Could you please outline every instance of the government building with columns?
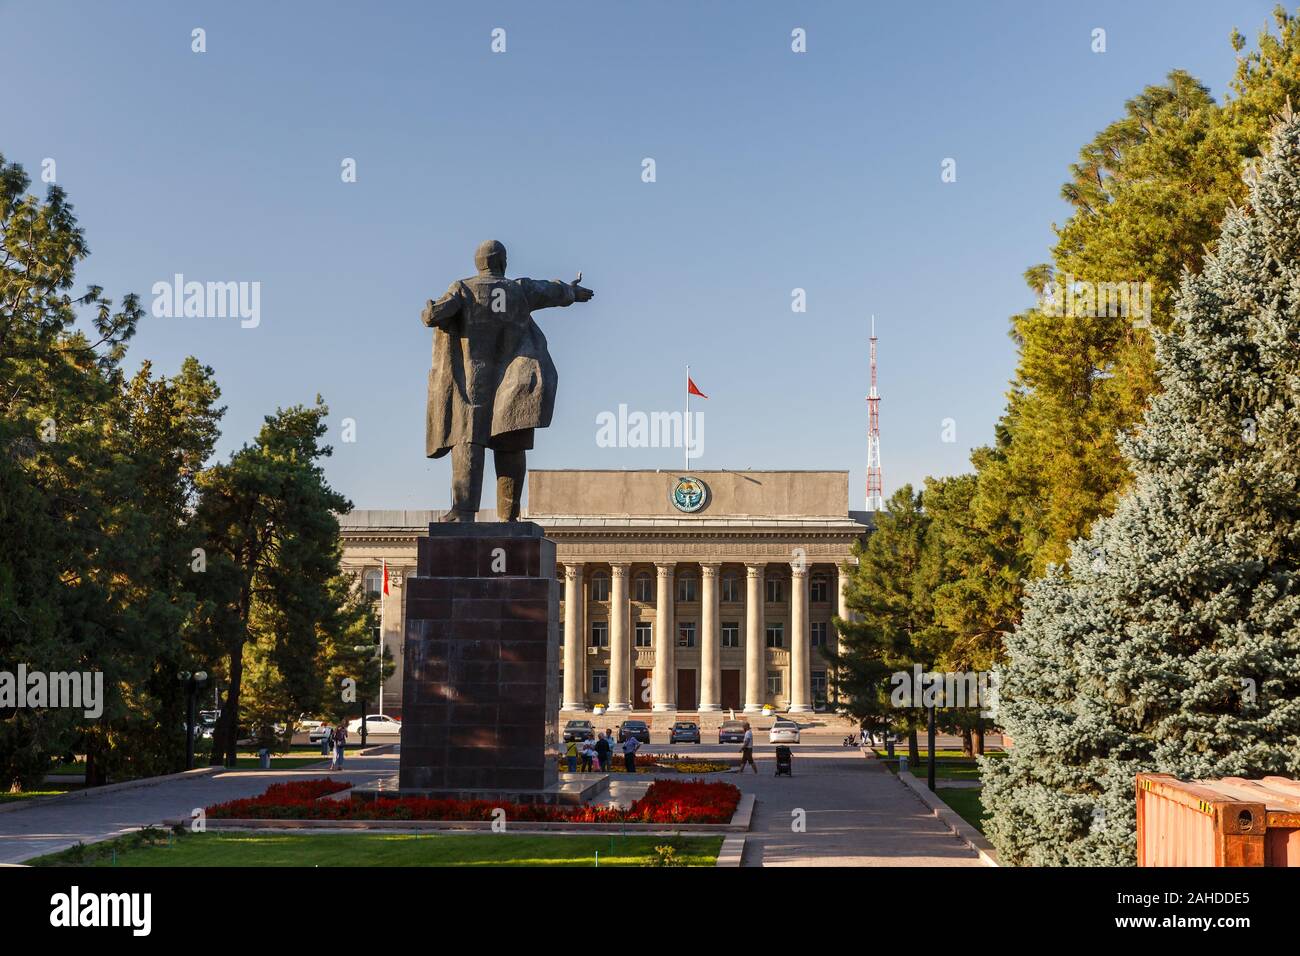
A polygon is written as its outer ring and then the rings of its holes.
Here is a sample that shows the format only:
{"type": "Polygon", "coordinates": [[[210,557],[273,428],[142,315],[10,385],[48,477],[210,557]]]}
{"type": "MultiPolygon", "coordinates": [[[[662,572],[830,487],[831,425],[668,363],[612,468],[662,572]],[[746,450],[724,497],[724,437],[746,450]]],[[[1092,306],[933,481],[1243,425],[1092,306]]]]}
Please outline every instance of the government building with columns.
{"type": "MultiPolygon", "coordinates": [[[[778,711],[807,712],[832,706],[826,650],[838,646],[833,617],[848,617],[841,586],[842,566],[852,561],[852,546],[870,531],[870,513],[848,511],[848,473],[843,471],[655,471],[537,470],[529,473],[525,519],[538,523],[557,546],[557,573],[562,587],[562,711],[583,711],[602,704],[611,712],[645,711],[678,713],[757,712],[767,703],[778,711]]],[[[383,641],[398,666],[384,687],[384,711],[400,717],[406,577],[415,573],[415,543],[441,511],[356,511],[340,518],[344,567],[359,574],[367,590],[383,602],[383,641]],[[389,595],[381,595],[383,562],[389,566],[389,595]]]]}

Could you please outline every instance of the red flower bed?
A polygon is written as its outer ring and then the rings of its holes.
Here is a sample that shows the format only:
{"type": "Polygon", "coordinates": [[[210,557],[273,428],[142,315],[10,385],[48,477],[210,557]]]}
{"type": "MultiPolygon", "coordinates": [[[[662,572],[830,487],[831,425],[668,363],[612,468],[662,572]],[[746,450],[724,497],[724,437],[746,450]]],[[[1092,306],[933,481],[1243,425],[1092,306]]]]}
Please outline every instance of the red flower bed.
{"type": "MultiPolygon", "coordinates": [[[[299,808],[313,805],[320,797],[352,788],[351,783],[325,778],[273,784],[262,794],[255,797],[238,799],[210,806],[205,811],[207,817],[215,819],[234,819],[301,818],[298,813],[299,808]]],[[[328,801],[328,803],[346,803],[346,801],[328,801]]]]}
{"type": "Polygon", "coordinates": [[[319,797],[351,786],[326,779],[271,786],[261,797],[232,801],[206,808],[210,819],[409,820],[466,821],[490,821],[498,807],[505,810],[508,822],[656,823],[661,824],[706,823],[728,823],[739,802],[740,791],[731,784],[719,782],[656,780],[643,797],[627,809],[602,805],[573,807],[474,800],[435,799],[414,797],[321,801],[319,797]]]}
{"type": "Polygon", "coordinates": [[[641,799],[632,805],[631,811],[639,815],[643,822],[678,822],[727,823],[735,811],[741,795],[736,786],[723,782],[656,780],[641,799]]]}

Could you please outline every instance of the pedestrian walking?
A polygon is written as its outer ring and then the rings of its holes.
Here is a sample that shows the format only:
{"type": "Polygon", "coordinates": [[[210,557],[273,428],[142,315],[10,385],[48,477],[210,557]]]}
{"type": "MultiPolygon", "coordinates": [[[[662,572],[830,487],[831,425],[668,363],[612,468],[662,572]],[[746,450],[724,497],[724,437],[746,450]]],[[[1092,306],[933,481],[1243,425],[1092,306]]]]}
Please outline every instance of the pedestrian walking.
{"type": "Polygon", "coordinates": [[[746,721],[744,725],[745,731],[742,744],[741,759],[741,763],[738,772],[743,773],[744,766],[748,763],[752,767],[755,774],[758,772],[753,756],[753,733],[749,723],[746,721]]]}
{"type": "Polygon", "coordinates": [[[571,740],[566,742],[565,749],[565,754],[568,772],[573,773],[577,772],[578,757],[579,753],[577,743],[571,740]]]}
{"type": "Polygon", "coordinates": [[[581,759],[581,772],[587,773],[592,771],[594,752],[594,746],[591,739],[584,739],[581,745],[580,753],[581,759]]]}
{"type": "Polygon", "coordinates": [[[626,773],[635,774],[636,768],[635,755],[640,746],[640,740],[634,735],[630,734],[622,745],[626,773]]]}
{"type": "Polygon", "coordinates": [[[342,770],[344,763],[345,746],[347,741],[347,732],[346,725],[341,723],[334,731],[333,741],[334,743],[334,758],[331,763],[331,770],[342,770]]]}
{"type": "Polygon", "coordinates": [[[594,748],[597,764],[597,770],[605,771],[609,770],[611,753],[609,741],[607,737],[602,735],[597,738],[594,748]]]}
{"type": "Polygon", "coordinates": [[[322,757],[330,758],[333,750],[333,741],[334,733],[331,725],[325,724],[323,728],[322,747],[322,757]]]}

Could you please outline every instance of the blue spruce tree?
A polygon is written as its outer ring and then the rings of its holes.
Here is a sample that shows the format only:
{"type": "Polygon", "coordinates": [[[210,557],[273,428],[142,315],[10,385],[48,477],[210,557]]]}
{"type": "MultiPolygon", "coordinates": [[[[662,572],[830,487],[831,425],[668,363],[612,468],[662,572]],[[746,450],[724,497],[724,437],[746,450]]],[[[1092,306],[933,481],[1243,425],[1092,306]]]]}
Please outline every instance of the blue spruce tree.
{"type": "Polygon", "coordinates": [[[984,763],[984,801],[990,812],[989,835],[1005,862],[1020,865],[1132,865],[1135,861],[1134,774],[1146,770],[1190,778],[1300,774],[1300,120],[1289,108],[1271,135],[1270,150],[1248,176],[1248,205],[1228,210],[1218,244],[1199,275],[1183,277],[1175,323],[1167,334],[1155,333],[1162,390],[1151,402],[1141,427],[1121,443],[1135,480],[1110,517],[1095,522],[1088,538],[1074,542],[1067,565],[1052,568],[1028,589],[1021,626],[1007,640],[1008,662],[1001,676],[998,718],[1015,742],[1008,758],[984,763]]]}

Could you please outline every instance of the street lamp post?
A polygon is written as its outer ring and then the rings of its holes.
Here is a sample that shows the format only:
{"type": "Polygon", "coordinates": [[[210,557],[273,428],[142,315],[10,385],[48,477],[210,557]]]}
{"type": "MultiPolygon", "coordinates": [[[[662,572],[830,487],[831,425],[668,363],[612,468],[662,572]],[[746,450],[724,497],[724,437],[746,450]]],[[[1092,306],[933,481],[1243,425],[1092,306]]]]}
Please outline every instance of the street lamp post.
{"type": "MultiPolygon", "coordinates": [[[[367,746],[367,729],[366,698],[364,694],[360,698],[361,722],[361,745],[363,749],[367,746]]],[[[358,652],[367,652],[371,649],[371,645],[356,645],[353,649],[358,652]]],[[[380,676],[382,689],[382,663],[381,665],[380,676]]],[[[382,654],[382,630],[380,649],[382,654]]]]}
{"type": "Polygon", "coordinates": [[[935,792],[936,772],[935,750],[936,744],[936,708],[933,704],[928,708],[927,729],[927,740],[929,756],[928,762],[927,783],[931,792],[935,792]]]}
{"type": "Polygon", "coordinates": [[[187,698],[187,717],[186,770],[194,770],[194,761],[197,696],[207,682],[209,676],[203,671],[182,671],[178,675],[187,698]]]}

